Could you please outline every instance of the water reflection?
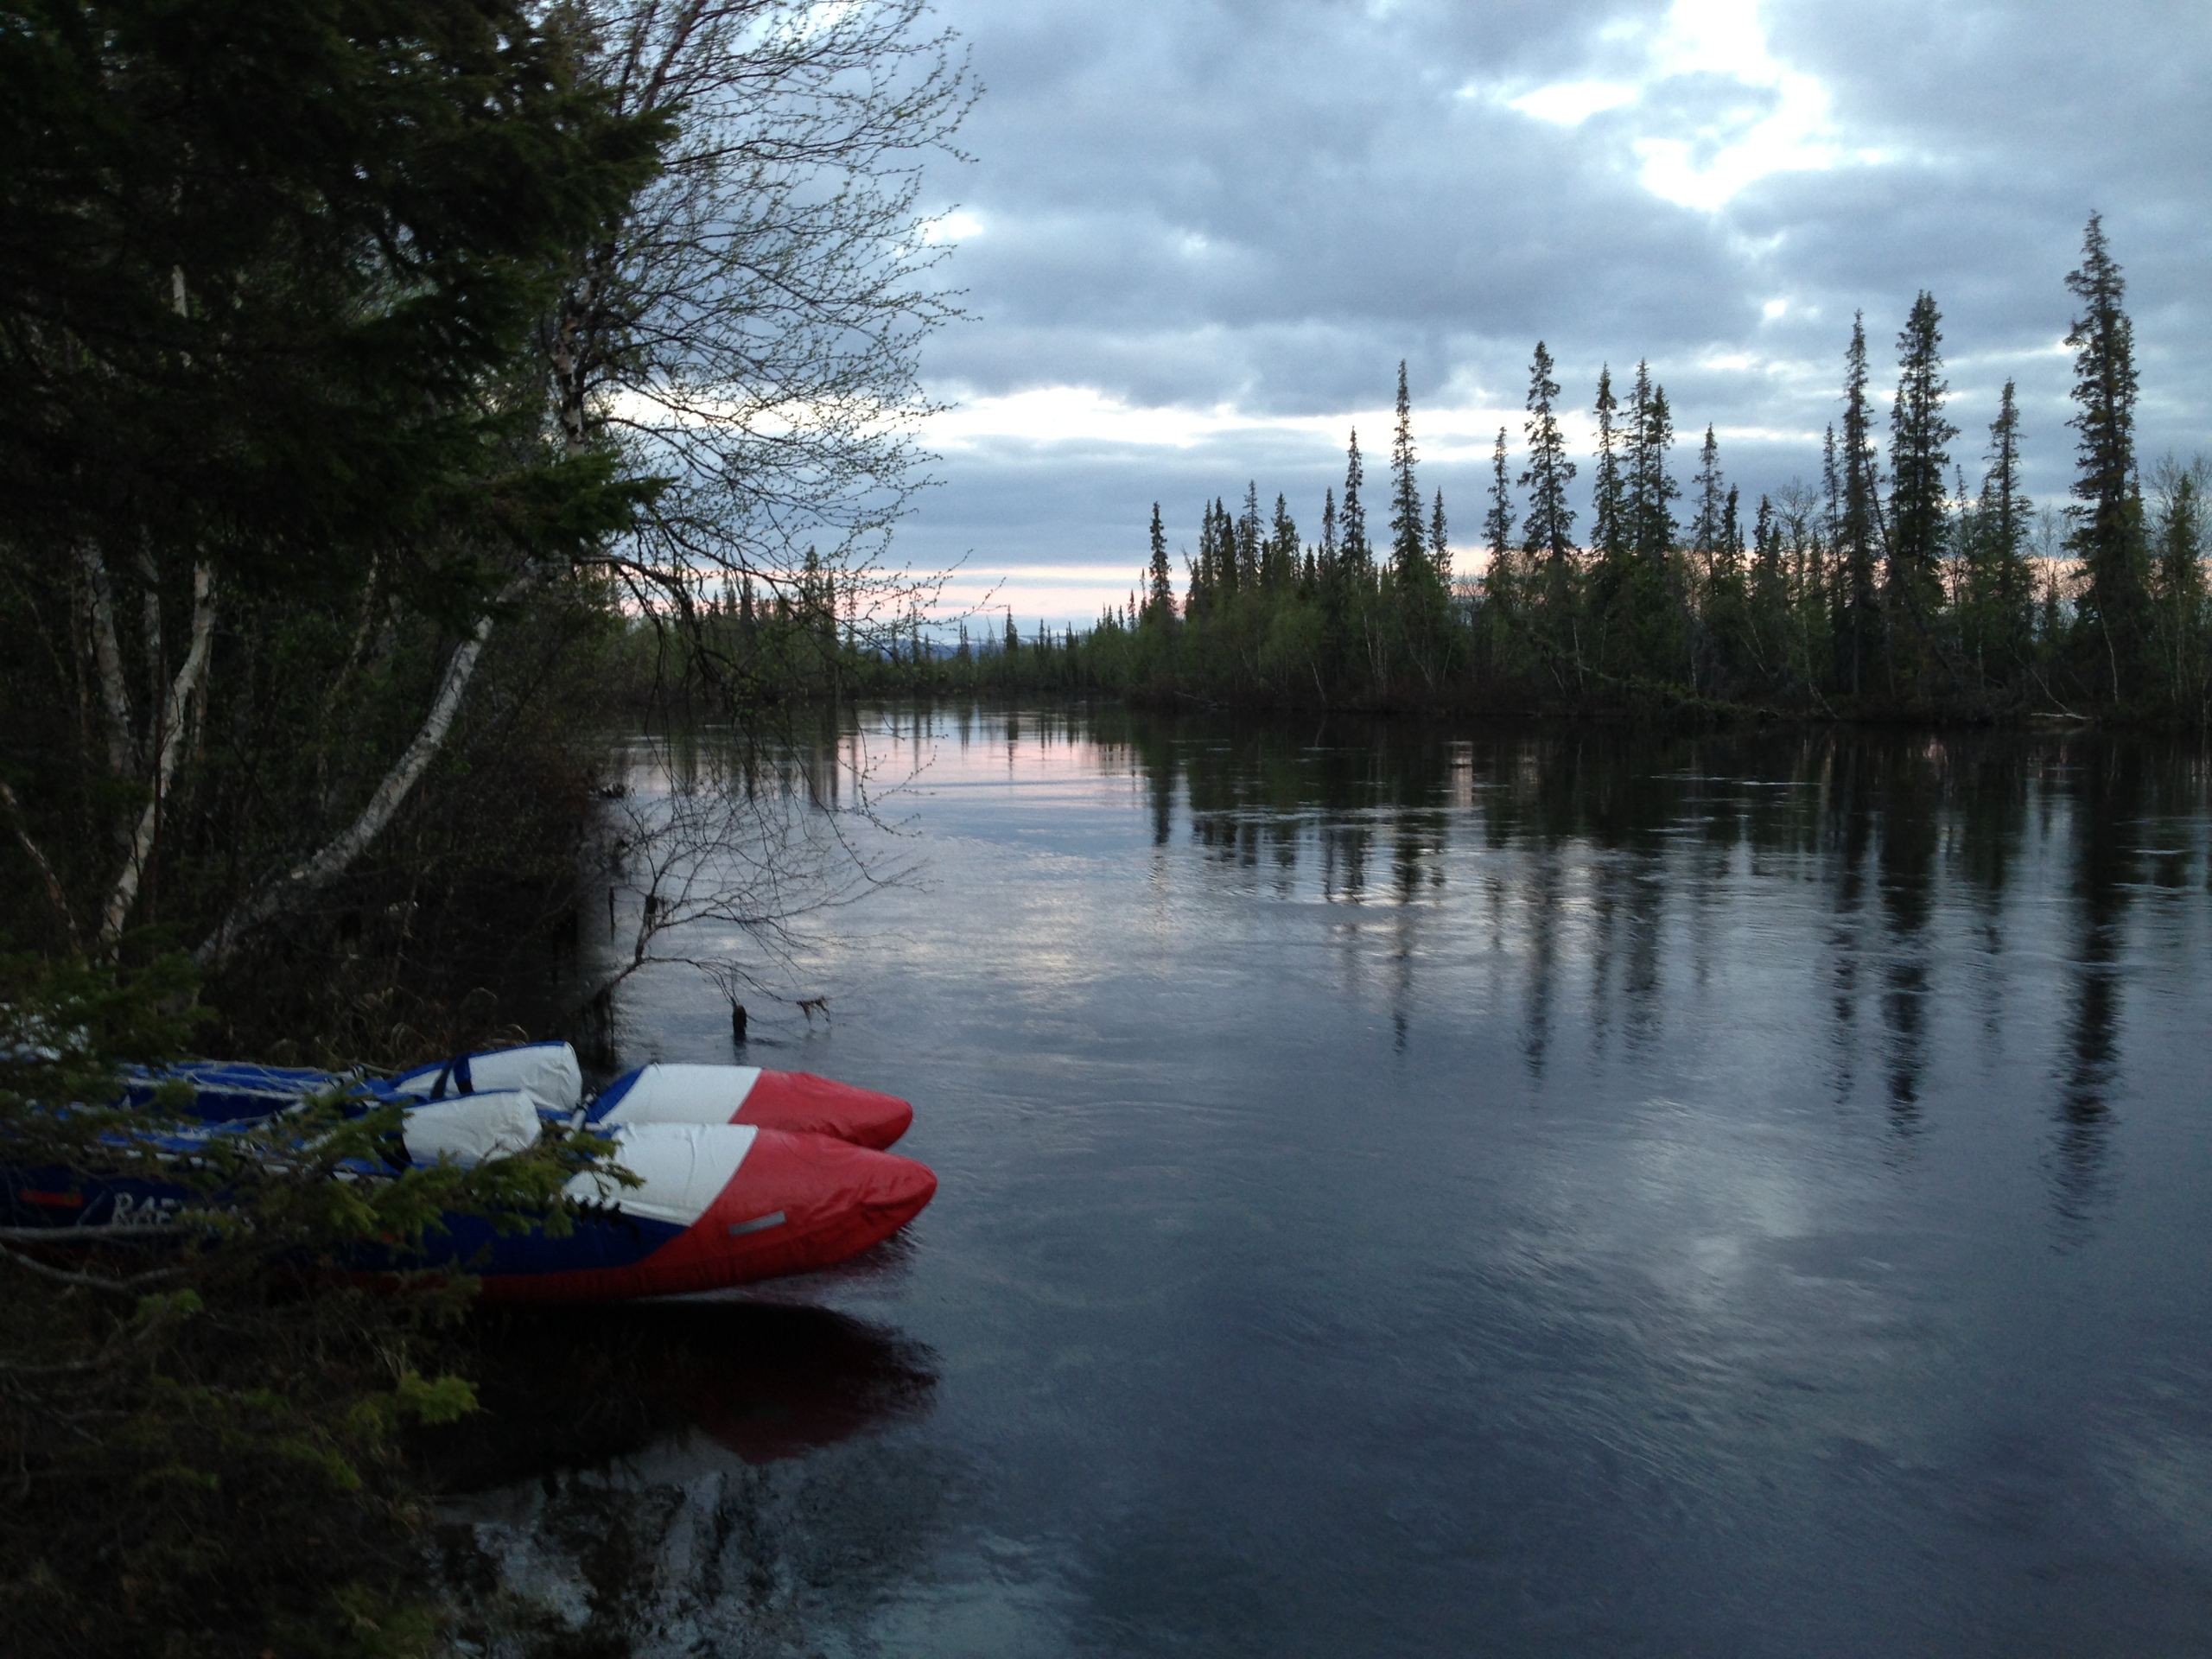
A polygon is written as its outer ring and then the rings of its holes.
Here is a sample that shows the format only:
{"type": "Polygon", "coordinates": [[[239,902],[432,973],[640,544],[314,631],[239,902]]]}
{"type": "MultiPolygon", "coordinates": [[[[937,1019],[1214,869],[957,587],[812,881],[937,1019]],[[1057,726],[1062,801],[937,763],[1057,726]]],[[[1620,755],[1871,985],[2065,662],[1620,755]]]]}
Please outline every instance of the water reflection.
{"type": "Polygon", "coordinates": [[[423,1437],[421,1448],[444,1491],[471,1492],[632,1457],[668,1439],[696,1432],[751,1464],[784,1459],[925,1412],[938,1381],[931,1356],[918,1344],[874,1325],[821,1307],[695,1300],[643,1305],[484,1311],[470,1332],[482,1414],[423,1437]]]}
{"type": "MultiPolygon", "coordinates": [[[[755,1046],[786,1064],[901,1090],[918,1103],[911,1146],[944,1180],[896,1268],[814,1291],[847,1313],[709,1338],[620,1323],[579,1347],[557,1321],[517,1350],[515,1406],[585,1425],[481,1460],[470,1541],[511,1585],[555,1560],[576,1632],[638,1631],[635,1651],[970,1654],[2198,1652],[2212,1637],[2212,1236],[2202,1039],[2212,1024],[2212,776],[2197,746],[2095,734],[1758,731],[1685,739],[1627,732],[1148,716],[1065,709],[861,710],[794,767],[915,777],[906,805],[925,881],[884,892],[792,947],[795,975],[836,996],[834,1025],[756,1006],[755,1046]],[[590,1568],[592,1538],[623,1538],[637,1571],[590,1568]],[[541,1392],[535,1373],[581,1363],[579,1380],[541,1392]],[[659,1586],[616,1619],[620,1585],[659,1586]]],[[[631,982],[621,1032],[639,1058],[729,1058],[728,1014],[708,988],[677,976],[631,982]]]]}
{"type": "Polygon", "coordinates": [[[641,1306],[484,1313],[474,1325],[483,1414],[418,1438],[418,1448],[447,1493],[440,1532],[443,1578],[460,1610],[460,1633],[479,1651],[543,1657],[650,1652],[787,1653],[804,1632],[862,1622],[880,1587],[928,1548],[942,1484],[925,1461],[868,1446],[868,1433],[925,1415],[938,1379],[928,1351],[880,1327],[822,1308],[695,1300],[641,1306]],[[809,1459],[803,1479],[779,1482],[776,1470],[809,1459]],[[818,1593],[834,1577],[842,1599],[818,1593]]]}
{"type": "Polygon", "coordinates": [[[2190,892],[2202,854],[2190,832],[2173,834],[2147,879],[2137,853],[2142,823],[2201,821],[2208,799],[2196,752],[2090,733],[2055,735],[1838,732],[1680,739],[1592,732],[1460,731],[1421,723],[1336,720],[1313,726],[1158,720],[1110,711],[1068,729],[1141,776],[1156,847],[1168,844],[1179,795],[1193,844],[1230,872],[1268,873],[1274,898],[1295,899],[1301,866],[1323,901],[1392,911],[1383,993],[1401,1043],[1423,949],[1421,909],[1467,873],[1446,855],[1456,849],[1521,855],[1510,874],[1487,872],[1489,912],[1518,957],[1519,1051],[1531,1081],[1542,1080],[1557,1039],[1562,988],[1579,976],[1584,994],[1575,1024],[1592,1055],[1634,1058],[1659,1039],[1672,1002],[1709,972],[1732,883],[1810,883],[1826,894],[1825,968],[1834,1095],[1847,1104],[1866,1079],[1878,1086],[1891,1132],[1903,1147],[1923,1128],[1936,1002],[1954,996],[1979,1009],[1985,1036],[2000,1042],[2006,1022],[2006,956],[2018,918],[2007,910],[2023,868],[2056,860],[2073,866],[2074,936],[2027,944],[2061,950],[2074,965],[2056,1077],[2054,1205],[2068,1219],[2085,1217],[2095,1190],[2117,1069],[2131,890],[2145,878],[2171,894],[2190,892]]]}

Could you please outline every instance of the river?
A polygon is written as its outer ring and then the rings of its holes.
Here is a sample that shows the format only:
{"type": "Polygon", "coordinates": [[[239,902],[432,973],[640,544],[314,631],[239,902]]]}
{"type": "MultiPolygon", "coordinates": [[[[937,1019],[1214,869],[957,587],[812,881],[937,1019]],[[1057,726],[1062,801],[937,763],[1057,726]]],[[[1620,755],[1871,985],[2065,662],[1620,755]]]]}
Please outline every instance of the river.
{"type": "Polygon", "coordinates": [[[491,1338],[494,1423],[444,1533],[457,1577],[509,1592],[505,1645],[557,1636],[563,1652],[976,1656],[2201,1654],[2212,1646],[2212,777],[2199,747],[2095,734],[1789,732],[1705,738],[1431,724],[886,708],[856,715],[822,776],[866,754],[878,818],[855,842],[893,881],[849,906],[799,920],[775,957],[711,921],[681,931],[683,954],[744,956],[785,1001],[753,990],[741,1056],[719,985],[690,968],[648,969],[617,994],[620,1059],[744,1060],[892,1089],[918,1107],[904,1151],[936,1168],[940,1194],[906,1235],[843,1271],[715,1301],[518,1321],[491,1338]]]}

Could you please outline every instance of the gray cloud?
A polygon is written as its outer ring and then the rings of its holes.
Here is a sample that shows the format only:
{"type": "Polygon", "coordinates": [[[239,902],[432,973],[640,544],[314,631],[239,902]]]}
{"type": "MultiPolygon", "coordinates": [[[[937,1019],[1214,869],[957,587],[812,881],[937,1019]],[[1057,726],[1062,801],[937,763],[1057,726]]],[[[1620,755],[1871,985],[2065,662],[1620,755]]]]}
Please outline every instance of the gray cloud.
{"type": "MultiPolygon", "coordinates": [[[[2212,74],[2212,10],[2179,3],[1767,3],[1758,9],[1773,71],[1746,74],[1726,56],[1743,30],[1686,31],[1700,8],[1652,3],[1120,3],[947,0],[941,14],[969,38],[988,92],[965,138],[978,162],[940,181],[978,225],[951,263],[976,319],[932,345],[931,384],[968,402],[1052,386],[1086,386],[1136,407],[1232,408],[1260,421],[1350,415],[1386,404],[1397,360],[1408,359],[1417,407],[1518,405],[1534,339],[1551,345],[1574,404],[1586,404],[1599,365],[1649,357],[1689,441],[1714,421],[1730,471],[1752,493],[1815,471],[1853,311],[1864,308],[1878,374],[1913,294],[1929,287],[1944,307],[1961,460],[1971,476],[2002,379],[2021,381],[2033,489],[2056,498],[2068,478],[2064,277],[2094,206],[2128,274],[2144,374],[2145,453],[2212,448],[2204,283],[2212,251],[2212,130],[2200,89],[2212,74]],[[1827,119],[1732,153],[1742,162],[1795,143],[1836,152],[1834,166],[1766,172],[1708,208],[1669,200],[1645,182],[1656,145],[1678,144],[1691,181],[1758,124],[1809,110],[1808,87],[1827,119]],[[1508,106],[1537,87],[1586,82],[1639,89],[1634,99],[1561,125],[1508,106]],[[1703,51],[1662,75],[1668,39],[1703,51]]],[[[1340,469],[1341,435],[1269,429],[1169,447],[1001,435],[949,445],[939,489],[907,530],[906,556],[928,565],[974,548],[980,566],[1135,561],[1155,497],[1186,540],[1205,496],[1285,489],[1304,523],[1340,469]]],[[[1465,458],[1428,467],[1470,541],[1484,469],[1465,458]]]]}

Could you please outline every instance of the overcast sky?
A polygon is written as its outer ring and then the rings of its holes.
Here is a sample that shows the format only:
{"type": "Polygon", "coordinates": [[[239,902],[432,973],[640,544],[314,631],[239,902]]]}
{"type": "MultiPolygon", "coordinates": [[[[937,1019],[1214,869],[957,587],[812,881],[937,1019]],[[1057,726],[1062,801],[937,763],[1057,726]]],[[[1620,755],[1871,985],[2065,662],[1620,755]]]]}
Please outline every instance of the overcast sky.
{"type": "Polygon", "coordinates": [[[931,569],[967,559],[957,594],[995,587],[1022,622],[1088,619],[1134,583],[1152,501],[1162,503],[1172,548],[1194,547],[1202,501],[1282,491],[1310,540],[1355,421],[1373,472],[1386,460],[1395,365],[1408,362],[1425,487],[1444,489],[1461,568],[1471,563],[1495,430],[1507,423],[1518,456],[1529,350],[1541,337],[1560,363],[1565,404],[1586,412],[1603,362],[1623,381],[1643,357],[1674,404],[1682,479],[1708,421],[1746,500],[1817,471],[1853,311],[1864,308],[1878,384],[1895,382],[1895,336],[1920,288],[1942,306],[1959,460],[1974,479],[2003,379],[2019,381],[2031,493],[2055,501],[2069,478],[2066,276],[2094,207],[2126,273],[2143,381],[2143,454],[2211,449],[2212,6],[2204,0],[939,0],[988,89],[963,137],[976,162],[933,171],[973,321],[936,337],[925,360],[929,389],[957,407],[930,429],[943,480],[901,534],[902,559],[931,569]]]}

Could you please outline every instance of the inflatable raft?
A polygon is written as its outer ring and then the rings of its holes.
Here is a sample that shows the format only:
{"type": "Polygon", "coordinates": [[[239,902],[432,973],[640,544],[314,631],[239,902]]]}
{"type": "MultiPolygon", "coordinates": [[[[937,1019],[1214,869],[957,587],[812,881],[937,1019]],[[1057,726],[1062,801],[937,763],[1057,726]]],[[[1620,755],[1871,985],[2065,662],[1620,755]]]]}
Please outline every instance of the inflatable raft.
{"type": "Polygon", "coordinates": [[[362,1080],[321,1071],[232,1063],[187,1063],[157,1073],[138,1071],[129,1080],[131,1097],[143,1103],[162,1081],[177,1078],[193,1086],[196,1115],[211,1123],[267,1116],[315,1094],[341,1088],[379,1098],[429,1102],[482,1092],[524,1089],[556,1114],[579,1109],[592,1126],[654,1123],[733,1124],[823,1135],[880,1151],[903,1137],[913,1119],[912,1107],[905,1099],[812,1075],[746,1066],[654,1063],[623,1073],[588,1101],[575,1053],[567,1042],[547,1042],[461,1055],[386,1079],[362,1080]]]}
{"type": "MultiPolygon", "coordinates": [[[[925,1166],[884,1150],[912,1121],[906,1101],[807,1075],[742,1067],[652,1065],[626,1074],[588,1102],[574,1052],[563,1042],[474,1053],[382,1081],[285,1068],[198,1063],[129,1079],[130,1096],[144,1101],[166,1080],[188,1083],[202,1126],[195,1134],[158,1137],[164,1149],[189,1157],[199,1141],[298,1105],[304,1098],[338,1088],[366,1101],[401,1103],[404,1161],[474,1163],[529,1148],[549,1123],[593,1127],[614,1142],[610,1160],[639,1179],[629,1185],[605,1169],[580,1173],[567,1189],[577,1213],[567,1234],[502,1234],[483,1218],[449,1215],[424,1255],[369,1252],[353,1265],[366,1275],[448,1265],[479,1274],[486,1299],[515,1301],[600,1300],[687,1294],[830,1267],[862,1253],[903,1228],[933,1197],[937,1178],[925,1166]]],[[[134,1220],[155,1224],[181,1195],[148,1183],[116,1183],[92,1191],[57,1191],[50,1174],[6,1171],[5,1208],[15,1225],[99,1225],[134,1220]]],[[[349,1179],[383,1179],[385,1172],[363,1169],[349,1179]]]]}

